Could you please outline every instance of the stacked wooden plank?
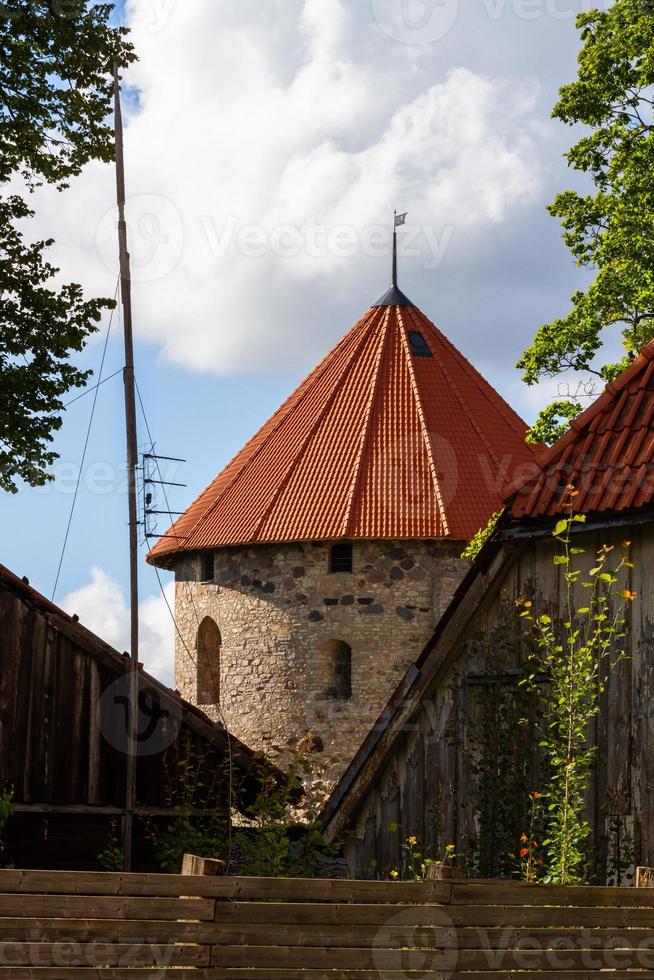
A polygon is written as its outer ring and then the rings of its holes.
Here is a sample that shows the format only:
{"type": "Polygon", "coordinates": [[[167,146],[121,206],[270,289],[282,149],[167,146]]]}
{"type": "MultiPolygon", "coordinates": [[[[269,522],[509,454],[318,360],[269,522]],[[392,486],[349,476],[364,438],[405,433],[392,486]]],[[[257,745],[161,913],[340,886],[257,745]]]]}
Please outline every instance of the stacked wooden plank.
{"type": "Polygon", "coordinates": [[[591,980],[613,976],[617,980],[654,980],[654,889],[569,888],[539,887],[501,882],[429,882],[422,884],[385,882],[222,878],[191,876],[20,871],[0,871],[0,978],[67,980],[86,977],[135,979],[161,976],[177,980],[377,980],[508,980],[591,980]]]}

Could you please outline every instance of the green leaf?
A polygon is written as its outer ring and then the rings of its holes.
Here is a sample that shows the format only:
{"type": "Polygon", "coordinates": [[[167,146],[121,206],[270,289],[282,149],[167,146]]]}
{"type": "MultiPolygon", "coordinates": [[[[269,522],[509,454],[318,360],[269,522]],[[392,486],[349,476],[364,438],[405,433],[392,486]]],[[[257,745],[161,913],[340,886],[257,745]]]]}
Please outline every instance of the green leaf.
{"type": "Polygon", "coordinates": [[[91,161],[109,162],[113,159],[112,102],[112,63],[123,68],[136,59],[125,29],[114,26],[111,4],[67,0],[64,4],[45,0],[13,1],[0,7],[0,36],[2,44],[0,95],[0,181],[4,186],[0,204],[2,327],[0,331],[0,392],[2,407],[0,463],[0,488],[15,493],[18,480],[38,487],[51,479],[50,467],[57,456],[51,446],[53,435],[61,426],[65,395],[87,383],[90,374],[73,366],[70,354],[81,351],[106,310],[114,305],[110,299],[85,300],[80,284],[55,284],[58,271],[48,260],[50,239],[38,240],[30,221],[37,216],[27,202],[29,193],[44,182],[62,190],[91,161]]]}

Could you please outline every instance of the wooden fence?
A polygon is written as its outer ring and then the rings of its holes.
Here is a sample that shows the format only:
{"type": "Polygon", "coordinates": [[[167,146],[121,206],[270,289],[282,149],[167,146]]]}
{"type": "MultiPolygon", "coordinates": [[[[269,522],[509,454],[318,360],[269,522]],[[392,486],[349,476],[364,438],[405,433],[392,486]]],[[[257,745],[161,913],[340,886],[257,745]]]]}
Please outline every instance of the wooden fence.
{"type": "Polygon", "coordinates": [[[62,872],[0,871],[0,978],[46,978],[63,980],[87,977],[132,979],[162,977],[178,980],[312,980],[426,980],[504,980],[513,976],[526,980],[654,979],[654,889],[550,888],[507,883],[444,882],[410,883],[225,878],[62,872]]]}

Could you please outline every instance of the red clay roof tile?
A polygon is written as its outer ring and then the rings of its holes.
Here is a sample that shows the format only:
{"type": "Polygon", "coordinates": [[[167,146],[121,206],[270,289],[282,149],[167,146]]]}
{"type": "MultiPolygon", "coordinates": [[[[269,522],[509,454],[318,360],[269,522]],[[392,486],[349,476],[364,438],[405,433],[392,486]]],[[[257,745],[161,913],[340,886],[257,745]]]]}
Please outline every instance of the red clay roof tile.
{"type": "Polygon", "coordinates": [[[607,511],[622,511],[654,502],[654,340],[641,350],[638,358],[610,384],[593,404],[577,418],[564,436],[539,458],[539,474],[520,483],[513,483],[505,493],[514,519],[537,518],[560,515],[566,508],[566,487],[573,484],[578,494],[574,499],[574,509],[580,513],[599,513],[607,511]]]}
{"type": "Polygon", "coordinates": [[[373,306],[325,358],[152,549],[148,559],[155,562],[177,552],[261,542],[349,539],[471,538],[501,503],[501,491],[507,480],[533,470],[536,448],[525,445],[526,424],[431,322],[413,305],[373,306]],[[421,332],[433,356],[416,356],[411,352],[408,331],[421,332]]]}

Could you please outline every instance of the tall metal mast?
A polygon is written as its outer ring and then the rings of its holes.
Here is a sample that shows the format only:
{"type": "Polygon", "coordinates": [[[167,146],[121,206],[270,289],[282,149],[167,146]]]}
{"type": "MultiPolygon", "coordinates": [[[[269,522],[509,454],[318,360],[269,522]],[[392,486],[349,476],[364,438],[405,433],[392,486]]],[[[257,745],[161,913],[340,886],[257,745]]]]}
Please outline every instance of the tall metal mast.
{"type": "Polygon", "coordinates": [[[397,210],[394,211],[393,226],[392,259],[392,286],[397,288],[397,233],[396,229],[398,224],[397,219],[397,210]]]}
{"type": "Polygon", "coordinates": [[[131,867],[133,831],[133,816],[136,799],[136,763],[137,755],[139,626],[138,621],[138,541],[136,473],[138,462],[132,319],[130,259],[127,244],[127,228],[125,218],[125,184],[122,118],[118,69],[114,64],[115,148],[121,295],[123,314],[125,363],[124,368],[124,393],[127,449],[129,536],[131,640],[130,656],[125,810],[123,829],[124,868],[128,872],[131,867]]]}
{"type": "Polygon", "coordinates": [[[397,289],[397,228],[406,222],[407,212],[399,214],[395,209],[393,219],[393,229],[392,252],[392,287],[397,289]]]}

